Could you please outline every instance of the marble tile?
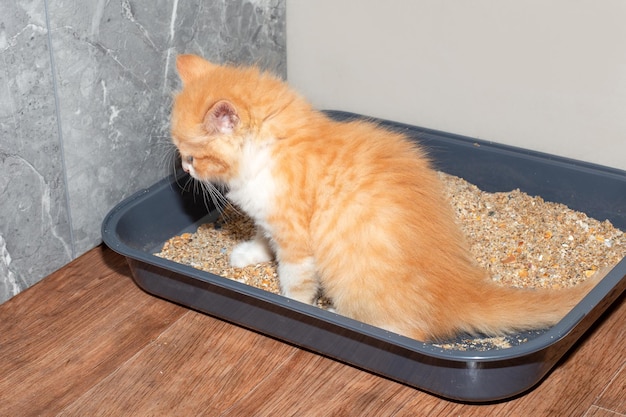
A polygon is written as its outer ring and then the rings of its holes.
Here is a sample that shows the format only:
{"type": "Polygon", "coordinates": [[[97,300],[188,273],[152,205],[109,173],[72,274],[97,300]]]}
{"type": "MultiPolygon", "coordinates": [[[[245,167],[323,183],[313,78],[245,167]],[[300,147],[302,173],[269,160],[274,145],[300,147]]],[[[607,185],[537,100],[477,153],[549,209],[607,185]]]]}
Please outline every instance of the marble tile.
{"type": "Polygon", "coordinates": [[[285,0],[19,0],[3,0],[0,5],[0,202],[0,302],[42,278],[47,274],[100,243],[100,225],[107,212],[126,196],[150,184],[171,171],[168,118],[172,92],[179,87],[173,64],[177,53],[197,53],[218,62],[255,63],[282,76],[286,76],[285,35],[285,0]]]}
{"type": "Polygon", "coordinates": [[[180,23],[175,29],[174,45],[176,50],[202,54],[207,58],[220,62],[254,64],[286,77],[285,3],[281,0],[272,0],[258,1],[228,1],[206,2],[200,5],[195,13],[187,13],[180,17],[180,23]]]}
{"type": "MultiPolygon", "coordinates": [[[[132,192],[153,182],[167,173],[160,154],[165,150],[156,144],[167,140],[167,119],[165,111],[168,103],[167,88],[163,81],[163,51],[161,47],[166,39],[162,34],[169,28],[170,22],[166,18],[142,13],[142,9],[127,1],[89,2],[76,0],[50,5],[51,36],[55,62],[61,124],[67,174],[67,184],[74,241],[77,255],[87,251],[100,242],[99,224],[111,207],[132,192]]],[[[158,8],[169,18],[172,6],[171,1],[144,1],[158,8]]]]}
{"type": "Polygon", "coordinates": [[[66,263],[72,258],[72,247],[67,206],[61,148],[58,129],[44,5],[43,1],[24,2],[5,0],[0,4],[0,302],[4,301],[66,263]]]}
{"type": "Polygon", "coordinates": [[[173,70],[175,55],[181,52],[194,52],[224,61],[257,62],[280,72],[285,71],[284,24],[284,5],[276,1],[208,1],[180,2],[176,0],[131,0],[87,2],[75,0],[50,5],[51,32],[57,72],[60,109],[74,243],[78,255],[100,242],[99,224],[110,208],[128,194],[148,185],[167,173],[168,164],[164,161],[168,139],[168,116],[171,94],[178,82],[173,70]]]}

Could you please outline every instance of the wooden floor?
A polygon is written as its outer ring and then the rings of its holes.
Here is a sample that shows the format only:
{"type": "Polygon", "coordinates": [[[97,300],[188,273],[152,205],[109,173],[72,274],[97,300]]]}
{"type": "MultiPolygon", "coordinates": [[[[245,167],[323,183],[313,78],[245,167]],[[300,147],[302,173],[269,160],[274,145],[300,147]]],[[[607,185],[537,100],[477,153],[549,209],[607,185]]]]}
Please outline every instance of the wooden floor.
{"type": "Polygon", "coordinates": [[[125,416],[450,416],[626,416],[626,303],[623,296],[602,320],[538,387],[523,396],[507,402],[485,405],[461,404],[444,400],[405,386],[153,297],[145,293],[134,284],[124,258],[101,246],[93,250],[31,288],[0,306],[0,416],[96,416],[100,415],[125,416]]]}

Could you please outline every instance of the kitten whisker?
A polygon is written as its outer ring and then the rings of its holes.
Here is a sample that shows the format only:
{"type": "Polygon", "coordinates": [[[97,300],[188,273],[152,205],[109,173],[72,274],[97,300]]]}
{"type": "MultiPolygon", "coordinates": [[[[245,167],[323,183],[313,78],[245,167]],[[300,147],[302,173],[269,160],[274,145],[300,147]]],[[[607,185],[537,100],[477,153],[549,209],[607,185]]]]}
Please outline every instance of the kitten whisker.
{"type": "Polygon", "coordinates": [[[190,176],[186,178],[184,183],[182,184],[176,180],[177,185],[184,191],[190,192],[194,195],[201,195],[207,211],[211,211],[212,207],[222,213],[224,212],[227,207],[231,205],[230,201],[225,196],[222,189],[209,181],[203,181],[195,179],[190,176]]]}
{"type": "Polygon", "coordinates": [[[194,186],[200,186],[203,197],[205,206],[210,210],[210,202],[219,211],[224,221],[230,220],[230,214],[234,213],[237,214],[242,214],[225,196],[225,190],[223,186],[207,181],[194,181],[194,186]]]}
{"type": "Polygon", "coordinates": [[[178,150],[173,143],[169,140],[169,136],[160,136],[152,135],[151,138],[157,138],[157,139],[152,146],[157,149],[159,149],[159,153],[162,155],[162,159],[158,163],[159,166],[164,168],[166,172],[171,172],[176,173],[178,150]]]}
{"type": "Polygon", "coordinates": [[[224,212],[226,208],[231,204],[229,200],[225,197],[223,190],[219,187],[212,183],[208,182],[201,182],[204,191],[210,198],[216,208],[222,213],[224,212]]]}

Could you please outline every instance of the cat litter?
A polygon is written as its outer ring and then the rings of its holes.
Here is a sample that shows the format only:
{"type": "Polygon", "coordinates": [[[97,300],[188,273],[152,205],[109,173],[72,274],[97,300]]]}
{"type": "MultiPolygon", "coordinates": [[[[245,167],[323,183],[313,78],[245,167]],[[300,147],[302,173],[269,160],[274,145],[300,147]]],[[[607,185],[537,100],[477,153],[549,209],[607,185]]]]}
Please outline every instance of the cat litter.
{"type": "MultiPolygon", "coordinates": [[[[541,197],[533,197],[518,190],[496,193],[487,193],[459,177],[440,173],[444,191],[454,209],[457,222],[464,232],[471,251],[477,263],[488,270],[491,278],[505,286],[557,289],[575,285],[596,273],[600,269],[617,264],[626,254],[626,235],[607,221],[601,222],[557,203],[545,202],[541,197]]],[[[280,286],[275,262],[268,262],[242,268],[231,267],[229,263],[230,252],[236,244],[252,239],[255,233],[253,221],[230,205],[215,222],[200,225],[194,233],[187,233],[170,238],[155,255],[280,295],[280,286]]],[[[522,342],[516,338],[513,343],[508,335],[499,337],[473,338],[461,337],[459,341],[437,344],[448,349],[470,350],[503,349],[522,342]]],[[[327,309],[333,302],[322,297],[317,305],[327,309]]]]}
{"type": "MultiPolygon", "coordinates": [[[[528,286],[551,288],[574,285],[605,266],[615,264],[589,294],[557,324],[547,329],[479,340],[462,335],[455,340],[438,343],[424,343],[353,320],[315,306],[303,304],[279,295],[275,269],[271,262],[235,271],[228,266],[229,251],[234,243],[250,236],[253,228],[249,220],[231,214],[229,222],[223,222],[213,207],[208,213],[202,196],[180,187],[189,178],[182,173],[166,178],[119,203],[105,218],[102,228],[103,240],[108,246],[126,257],[136,283],[147,292],[267,335],[443,397],[468,402],[496,401],[511,398],[533,388],[558,362],[626,288],[626,264],[622,229],[626,229],[626,175],[624,171],[393,122],[379,121],[384,125],[418,139],[427,150],[447,185],[448,193],[477,262],[490,270],[491,276],[503,285],[528,286]],[[196,245],[202,255],[176,255],[176,262],[153,254],[189,244],[196,245]],[[543,219],[530,212],[545,210],[543,219]],[[198,231],[213,236],[199,238],[198,231]],[[476,192],[471,184],[476,184],[483,192],[476,192]]],[[[339,112],[328,112],[333,117],[343,120],[360,116],[339,112]]]]}

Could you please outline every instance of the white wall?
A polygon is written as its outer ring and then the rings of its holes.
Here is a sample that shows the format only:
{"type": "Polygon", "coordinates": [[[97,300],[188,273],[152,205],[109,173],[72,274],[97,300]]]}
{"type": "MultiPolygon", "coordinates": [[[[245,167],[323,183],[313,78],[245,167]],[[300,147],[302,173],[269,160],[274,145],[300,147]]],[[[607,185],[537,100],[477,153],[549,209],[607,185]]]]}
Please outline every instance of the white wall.
{"type": "Polygon", "coordinates": [[[287,0],[287,62],[289,82],[319,108],[340,109],[404,122],[626,169],[626,0],[474,0],[470,1],[434,0],[287,0]]]}

